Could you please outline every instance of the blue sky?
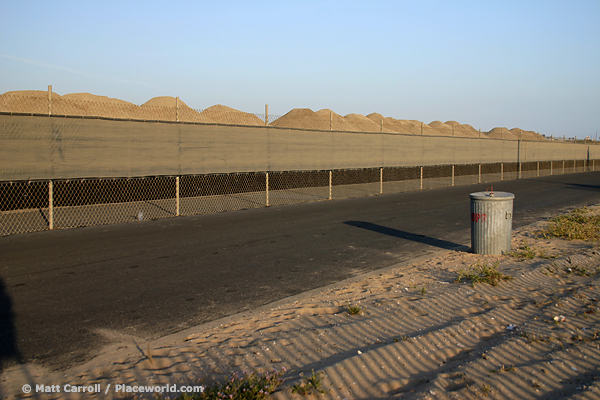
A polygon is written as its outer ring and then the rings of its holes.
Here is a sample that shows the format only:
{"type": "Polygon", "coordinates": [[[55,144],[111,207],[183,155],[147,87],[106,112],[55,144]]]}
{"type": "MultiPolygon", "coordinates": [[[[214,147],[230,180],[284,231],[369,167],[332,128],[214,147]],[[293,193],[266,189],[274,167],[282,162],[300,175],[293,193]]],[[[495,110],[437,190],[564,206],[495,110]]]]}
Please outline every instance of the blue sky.
{"type": "Polygon", "coordinates": [[[486,131],[495,127],[520,128],[557,136],[593,137],[600,132],[600,0],[486,1],[400,1],[177,1],[62,1],[1,0],[0,5],[0,93],[15,90],[46,90],[50,83],[57,94],[85,92],[117,98],[139,104],[157,96],[178,96],[192,108],[203,109],[219,103],[251,113],[262,113],[267,103],[271,114],[284,114],[293,108],[330,109],[341,115],[356,113],[366,115],[373,112],[400,119],[417,119],[425,122],[454,120],[486,131]]]}

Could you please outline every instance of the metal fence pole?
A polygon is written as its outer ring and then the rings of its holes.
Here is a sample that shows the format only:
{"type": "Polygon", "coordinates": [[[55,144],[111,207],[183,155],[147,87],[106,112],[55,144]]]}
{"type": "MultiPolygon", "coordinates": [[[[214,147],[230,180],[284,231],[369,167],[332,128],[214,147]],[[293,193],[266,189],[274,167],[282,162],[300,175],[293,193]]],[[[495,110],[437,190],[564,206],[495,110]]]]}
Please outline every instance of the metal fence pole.
{"type": "Polygon", "coordinates": [[[48,213],[48,218],[49,230],[53,230],[54,226],[53,204],[53,183],[50,179],[48,187],[49,192],[48,213]]]}
{"type": "Polygon", "coordinates": [[[551,165],[550,172],[551,177],[553,174],[553,161],[551,161],[550,167],[551,165]]]}
{"type": "Polygon", "coordinates": [[[420,190],[424,189],[423,188],[423,166],[421,166],[420,169],[420,190]]]}
{"type": "Polygon", "coordinates": [[[538,160],[537,165],[537,177],[541,176],[540,175],[540,164],[538,160]]]}
{"type": "Polygon", "coordinates": [[[501,179],[499,180],[503,181],[504,175],[503,163],[501,163],[501,179]]]}
{"type": "Polygon", "coordinates": [[[563,160],[563,174],[565,174],[565,160],[563,160]]]}
{"type": "Polygon", "coordinates": [[[268,208],[269,204],[269,173],[267,172],[265,173],[266,179],[265,183],[266,185],[266,205],[268,208]]]}
{"type": "Polygon", "coordinates": [[[482,178],[481,176],[482,166],[480,163],[478,166],[478,183],[481,183],[481,178],[482,178]]]}
{"type": "Polygon", "coordinates": [[[456,166],[452,165],[452,186],[455,186],[455,167],[456,166]]]}
{"type": "Polygon", "coordinates": [[[179,216],[180,214],[180,179],[178,175],[176,178],[176,216],[179,216]]]}
{"type": "Polygon", "coordinates": [[[380,168],[380,194],[383,194],[383,168],[380,168]]]}

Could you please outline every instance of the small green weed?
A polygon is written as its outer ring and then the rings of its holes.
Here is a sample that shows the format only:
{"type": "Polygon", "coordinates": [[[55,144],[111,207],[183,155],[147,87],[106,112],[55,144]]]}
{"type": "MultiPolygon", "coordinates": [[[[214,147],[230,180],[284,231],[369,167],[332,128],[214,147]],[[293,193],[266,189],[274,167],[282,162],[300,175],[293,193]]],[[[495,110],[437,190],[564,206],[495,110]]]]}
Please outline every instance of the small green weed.
{"type": "MultiPolygon", "coordinates": [[[[232,373],[228,379],[224,382],[218,383],[204,387],[203,393],[185,394],[174,400],[213,400],[226,399],[249,400],[257,400],[264,399],[275,391],[278,386],[284,382],[282,376],[285,371],[285,367],[281,372],[276,371],[264,373],[255,372],[247,373],[232,373]]],[[[161,397],[156,398],[160,400],[165,398],[161,397]]]]}
{"type": "Polygon", "coordinates": [[[537,256],[538,252],[534,249],[529,246],[526,242],[523,242],[518,248],[516,251],[513,251],[509,253],[510,256],[515,257],[529,259],[533,259],[537,256]]]}
{"type": "Polygon", "coordinates": [[[564,270],[567,275],[572,274],[574,274],[580,276],[591,276],[595,275],[598,271],[594,271],[585,267],[577,265],[573,265],[569,267],[565,267],[564,270]]]}
{"type": "Polygon", "coordinates": [[[347,312],[351,315],[357,315],[361,313],[362,311],[362,309],[357,305],[348,305],[347,310],[347,312]]]}
{"type": "Polygon", "coordinates": [[[319,393],[324,393],[328,392],[322,387],[322,382],[321,371],[316,374],[313,369],[311,377],[304,377],[304,382],[300,384],[294,385],[291,389],[292,393],[297,393],[301,395],[307,395],[315,391],[319,393]]]}
{"type": "Polygon", "coordinates": [[[459,283],[462,281],[470,281],[473,287],[474,287],[476,283],[487,283],[495,287],[501,280],[511,280],[512,276],[505,275],[497,270],[500,263],[496,262],[492,265],[479,261],[475,264],[472,264],[469,269],[463,269],[459,271],[458,276],[455,282],[459,283]]]}
{"type": "Polygon", "coordinates": [[[507,368],[503,365],[497,370],[490,370],[491,373],[495,373],[512,372],[516,372],[516,368],[513,366],[511,366],[507,368]]]}
{"type": "Polygon", "coordinates": [[[546,238],[557,237],[573,240],[577,239],[582,240],[596,240],[600,238],[600,215],[589,215],[589,210],[586,207],[573,210],[569,213],[551,219],[549,226],[542,231],[542,236],[546,238]]]}

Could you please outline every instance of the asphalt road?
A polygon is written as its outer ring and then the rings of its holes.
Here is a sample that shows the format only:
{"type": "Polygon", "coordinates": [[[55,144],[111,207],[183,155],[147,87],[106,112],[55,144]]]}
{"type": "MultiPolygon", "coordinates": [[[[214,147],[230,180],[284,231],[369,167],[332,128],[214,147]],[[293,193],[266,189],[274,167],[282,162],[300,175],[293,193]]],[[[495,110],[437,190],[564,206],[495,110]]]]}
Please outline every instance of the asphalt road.
{"type": "MultiPolygon", "coordinates": [[[[61,368],[86,360],[111,340],[111,333],[148,338],[158,337],[339,281],[352,276],[386,267],[443,249],[468,250],[470,239],[469,193],[486,189],[489,183],[406,193],[285,206],[103,226],[23,234],[0,238],[0,362],[13,354],[22,361],[34,360],[53,368],[61,368]]],[[[515,193],[513,227],[519,227],[573,207],[600,202],[600,172],[585,173],[494,183],[494,190],[515,193]]]]}

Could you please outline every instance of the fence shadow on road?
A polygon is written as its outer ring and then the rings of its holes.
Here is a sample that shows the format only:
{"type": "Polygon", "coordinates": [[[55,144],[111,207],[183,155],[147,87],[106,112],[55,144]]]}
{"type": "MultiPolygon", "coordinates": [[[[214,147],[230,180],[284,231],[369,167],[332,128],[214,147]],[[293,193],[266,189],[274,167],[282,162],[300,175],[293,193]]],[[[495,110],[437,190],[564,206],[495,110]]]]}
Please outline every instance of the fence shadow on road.
{"type": "Polygon", "coordinates": [[[413,233],[395,229],[372,223],[363,221],[345,221],[344,224],[395,237],[440,248],[450,250],[470,252],[471,251],[470,247],[456,243],[423,235],[413,233]]]}

